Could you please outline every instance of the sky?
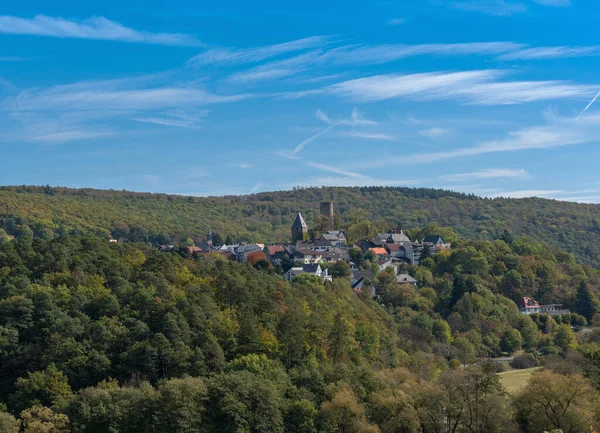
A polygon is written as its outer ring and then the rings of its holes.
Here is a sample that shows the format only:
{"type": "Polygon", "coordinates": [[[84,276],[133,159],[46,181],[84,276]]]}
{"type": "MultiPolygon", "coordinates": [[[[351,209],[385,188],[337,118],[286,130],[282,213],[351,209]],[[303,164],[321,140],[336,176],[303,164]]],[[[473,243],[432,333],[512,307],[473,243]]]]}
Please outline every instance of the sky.
{"type": "Polygon", "coordinates": [[[3,0],[0,6],[0,147],[4,156],[0,185],[54,185],[206,196],[253,193],[310,186],[400,186],[442,188],[490,197],[539,197],[600,204],[600,101],[593,101],[600,91],[600,33],[596,32],[600,3],[594,0],[370,0],[279,2],[128,0],[79,1],[3,0]]]}

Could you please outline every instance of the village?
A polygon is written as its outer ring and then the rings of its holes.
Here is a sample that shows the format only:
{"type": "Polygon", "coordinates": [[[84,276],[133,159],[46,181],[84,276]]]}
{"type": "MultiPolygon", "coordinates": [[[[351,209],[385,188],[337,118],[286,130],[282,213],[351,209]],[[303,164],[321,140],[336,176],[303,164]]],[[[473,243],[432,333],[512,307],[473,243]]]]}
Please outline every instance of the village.
{"type": "MultiPolygon", "coordinates": [[[[371,239],[363,239],[357,242],[350,242],[342,229],[330,229],[310,240],[309,227],[299,211],[291,227],[291,242],[270,244],[240,242],[236,244],[216,243],[209,227],[205,240],[188,246],[189,253],[193,255],[219,254],[232,261],[254,265],[261,261],[284,270],[284,280],[291,281],[300,275],[313,275],[325,281],[332,281],[336,274],[330,271],[342,262],[348,271],[352,290],[357,293],[367,293],[373,297],[377,296],[373,282],[378,274],[385,271],[394,273],[397,283],[418,286],[418,281],[410,275],[401,271],[404,265],[419,265],[421,260],[451,249],[451,245],[440,235],[430,235],[423,238],[411,240],[404,232],[402,228],[393,228],[384,233],[378,233],[371,239]],[[364,267],[365,260],[372,266],[364,267]]],[[[518,303],[521,314],[527,315],[537,313],[556,315],[568,313],[560,304],[542,305],[530,298],[525,297],[518,303]]],[[[320,202],[320,216],[327,221],[329,228],[335,228],[334,203],[330,201],[320,202]]],[[[160,249],[165,252],[174,249],[175,245],[161,245],[160,249]]]]}

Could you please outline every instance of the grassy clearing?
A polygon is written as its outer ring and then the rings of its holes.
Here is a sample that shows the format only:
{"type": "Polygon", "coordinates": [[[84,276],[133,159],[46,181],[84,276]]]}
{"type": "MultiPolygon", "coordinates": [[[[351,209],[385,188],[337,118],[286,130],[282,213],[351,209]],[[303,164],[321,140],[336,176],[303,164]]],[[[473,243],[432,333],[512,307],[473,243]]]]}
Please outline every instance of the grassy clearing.
{"type": "Polygon", "coordinates": [[[527,384],[529,379],[533,373],[541,367],[528,368],[530,369],[508,371],[508,372],[499,373],[500,381],[508,393],[514,393],[518,391],[522,388],[527,384]]]}

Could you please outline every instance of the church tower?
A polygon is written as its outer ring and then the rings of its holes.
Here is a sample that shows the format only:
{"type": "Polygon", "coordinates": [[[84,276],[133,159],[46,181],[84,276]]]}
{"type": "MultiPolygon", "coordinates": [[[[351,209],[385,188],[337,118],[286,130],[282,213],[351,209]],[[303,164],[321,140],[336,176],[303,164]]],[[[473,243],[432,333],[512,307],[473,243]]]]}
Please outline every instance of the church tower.
{"type": "Polygon", "coordinates": [[[208,228],[207,239],[207,244],[210,246],[214,245],[213,244],[213,236],[210,227],[208,228]]]}
{"type": "Polygon", "coordinates": [[[292,243],[294,244],[298,241],[300,241],[308,239],[308,227],[305,222],[303,217],[302,217],[301,213],[298,213],[296,218],[293,224],[291,229],[292,235],[292,243]]]}

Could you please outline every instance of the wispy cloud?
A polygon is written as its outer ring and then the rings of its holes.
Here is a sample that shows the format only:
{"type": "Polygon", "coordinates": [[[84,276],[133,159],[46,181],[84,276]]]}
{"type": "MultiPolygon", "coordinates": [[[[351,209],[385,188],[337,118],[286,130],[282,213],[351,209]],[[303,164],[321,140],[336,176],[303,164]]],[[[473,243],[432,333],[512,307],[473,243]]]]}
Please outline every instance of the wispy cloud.
{"type": "Polygon", "coordinates": [[[104,138],[115,134],[110,131],[90,131],[79,129],[71,130],[51,133],[40,135],[34,135],[29,138],[30,141],[35,142],[39,142],[45,144],[60,144],[73,141],[78,141],[102,138],[104,138]]]}
{"type": "Polygon", "coordinates": [[[257,183],[251,188],[250,193],[251,194],[253,194],[257,192],[262,188],[263,184],[261,183],[257,183]]]}
{"type": "Polygon", "coordinates": [[[387,21],[387,25],[391,26],[395,26],[403,24],[406,22],[406,19],[402,18],[394,18],[387,21]]]}
{"type": "Polygon", "coordinates": [[[460,157],[502,152],[519,151],[531,149],[545,149],[587,143],[597,140],[600,129],[600,115],[583,117],[578,120],[570,118],[557,118],[553,124],[525,128],[509,133],[507,137],[502,139],[484,142],[474,147],[460,148],[448,151],[410,155],[407,158],[414,162],[429,162],[450,159],[460,157]]]}
{"type": "Polygon", "coordinates": [[[450,7],[466,11],[483,13],[491,15],[502,16],[507,16],[524,12],[528,9],[524,4],[516,2],[512,2],[504,0],[465,0],[463,1],[453,1],[449,3],[450,7]]]}
{"type": "Polygon", "coordinates": [[[374,140],[395,141],[396,137],[389,134],[383,133],[367,132],[363,131],[352,130],[348,131],[340,131],[339,134],[344,137],[351,138],[369,140],[374,140]]]}
{"type": "Polygon", "coordinates": [[[23,57],[7,56],[3,56],[5,57],[0,56],[0,62],[19,62],[26,61],[27,59],[23,57]]]}
{"type": "Polygon", "coordinates": [[[293,185],[298,186],[308,186],[306,187],[315,186],[319,187],[322,186],[334,186],[345,187],[358,186],[356,187],[365,186],[393,186],[406,185],[406,186],[419,184],[422,182],[418,180],[395,180],[371,178],[369,177],[363,178],[339,176],[325,176],[321,177],[314,177],[300,180],[293,185]]]}
{"type": "Polygon", "coordinates": [[[524,178],[528,177],[527,171],[523,169],[487,169],[473,172],[439,176],[439,179],[452,182],[461,181],[466,181],[496,178],[524,178]]]}
{"type": "Polygon", "coordinates": [[[312,162],[308,162],[307,165],[313,168],[332,173],[341,175],[346,177],[353,178],[357,178],[368,179],[368,177],[358,173],[340,168],[340,167],[320,163],[312,162]]]}
{"type": "Polygon", "coordinates": [[[244,162],[240,163],[231,164],[232,167],[234,167],[242,169],[247,169],[253,167],[253,165],[248,163],[242,163],[244,162]]]}
{"type": "Polygon", "coordinates": [[[296,158],[298,153],[302,151],[306,145],[312,142],[321,136],[325,134],[335,127],[338,124],[333,124],[325,128],[308,138],[304,140],[296,146],[293,150],[290,155],[291,158],[296,158]]]}
{"type": "Polygon", "coordinates": [[[179,109],[165,112],[163,116],[157,117],[134,117],[133,120],[140,122],[176,127],[191,129],[200,129],[205,116],[208,114],[209,110],[199,110],[187,111],[179,109]]]}
{"type": "Polygon", "coordinates": [[[12,34],[46,36],[50,37],[107,40],[167,45],[202,46],[201,42],[192,36],[175,33],[155,33],[137,30],[127,27],[103,17],[94,17],[80,21],[69,20],[58,17],[51,17],[44,15],[38,15],[31,19],[5,15],[0,17],[0,33],[12,34]]]}
{"type": "Polygon", "coordinates": [[[593,56],[600,56],[600,46],[582,46],[578,47],[566,46],[557,46],[555,47],[547,47],[527,48],[503,54],[498,57],[501,60],[536,60],[543,59],[566,58],[593,56]]]}
{"type": "Polygon", "coordinates": [[[323,122],[330,125],[335,124],[339,125],[352,126],[373,126],[377,125],[377,122],[367,119],[357,108],[353,108],[350,118],[342,118],[334,121],[323,111],[319,108],[316,113],[316,117],[323,122]]]}
{"type": "Polygon", "coordinates": [[[336,94],[348,99],[362,102],[379,101],[394,98],[404,98],[412,100],[444,100],[453,99],[467,104],[490,105],[516,104],[530,102],[569,98],[581,98],[591,96],[597,87],[586,85],[579,85],[564,81],[498,81],[508,73],[497,70],[478,70],[480,71],[423,73],[408,75],[382,75],[356,79],[343,82],[324,88],[323,92],[336,94]]]}
{"type": "Polygon", "coordinates": [[[160,83],[143,77],[139,79],[82,82],[43,89],[35,88],[24,90],[17,96],[0,102],[0,109],[31,111],[75,111],[98,110],[113,110],[117,112],[127,110],[154,110],[198,107],[205,105],[237,101],[252,95],[216,95],[198,87],[196,83],[181,83],[177,86],[160,83]]]}
{"type": "Polygon", "coordinates": [[[188,61],[188,65],[194,66],[205,65],[212,65],[217,64],[223,66],[229,66],[248,63],[255,63],[284,54],[301,51],[312,48],[324,46],[330,38],[327,36],[313,36],[283,43],[252,48],[242,49],[235,49],[217,48],[208,50],[192,58],[188,61]]]}
{"type": "Polygon", "coordinates": [[[429,129],[419,130],[419,134],[433,141],[436,141],[444,137],[450,136],[453,132],[451,129],[438,127],[427,128],[429,129]]]}
{"type": "Polygon", "coordinates": [[[540,5],[556,7],[566,7],[571,5],[571,0],[532,0],[536,3],[540,4],[540,5]]]}
{"type": "Polygon", "coordinates": [[[234,73],[228,79],[228,81],[241,84],[254,82],[258,82],[280,78],[288,77],[296,75],[308,69],[309,67],[321,62],[321,51],[315,50],[300,55],[285,59],[271,62],[257,66],[248,70],[234,73]]]}

